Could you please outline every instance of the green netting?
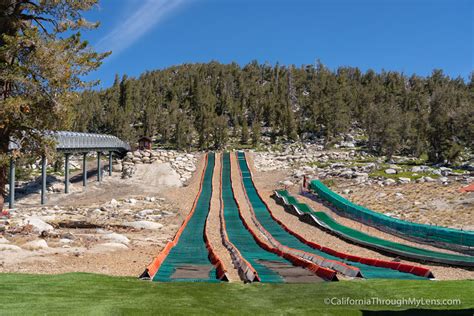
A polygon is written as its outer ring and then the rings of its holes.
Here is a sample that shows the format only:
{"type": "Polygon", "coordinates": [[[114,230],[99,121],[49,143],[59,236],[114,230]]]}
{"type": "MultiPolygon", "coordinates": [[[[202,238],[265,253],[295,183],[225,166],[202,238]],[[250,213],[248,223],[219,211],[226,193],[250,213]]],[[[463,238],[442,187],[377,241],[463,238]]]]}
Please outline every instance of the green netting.
{"type": "Polygon", "coordinates": [[[393,250],[405,253],[405,254],[439,259],[459,262],[474,263],[474,257],[450,254],[428,250],[401,244],[368,235],[362,232],[340,224],[324,212],[313,211],[310,207],[303,203],[298,203],[296,199],[289,194],[286,190],[278,190],[277,193],[287,201],[296,201],[296,203],[289,203],[296,206],[303,212],[312,214],[320,221],[326,224],[331,229],[336,232],[340,233],[351,238],[352,239],[360,241],[365,244],[367,243],[382,247],[388,250],[393,250]],[[303,209],[302,206],[306,206],[303,209]]]}
{"type": "MultiPolygon", "coordinates": [[[[341,261],[340,258],[330,255],[322,251],[313,248],[304,243],[294,236],[289,233],[272,218],[266,206],[260,198],[252,181],[250,172],[243,152],[238,152],[238,160],[242,175],[244,186],[251,204],[258,220],[267,231],[277,240],[283,245],[318,255],[318,256],[337,261],[341,261]]],[[[366,278],[385,278],[408,279],[426,279],[408,273],[404,273],[399,271],[386,268],[376,267],[354,262],[343,262],[345,263],[359,268],[362,274],[366,278]]]]}
{"type": "Polygon", "coordinates": [[[460,245],[470,247],[474,247],[474,231],[465,231],[437,226],[427,225],[409,222],[387,216],[353,203],[332,191],[328,188],[319,180],[312,180],[309,187],[316,192],[320,198],[326,200],[348,216],[371,226],[386,227],[393,231],[397,231],[401,234],[425,240],[431,240],[446,243],[460,245]]]}
{"type": "Polygon", "coordinates": [[[205,171],[201,193],[199,197],[193,214],[182,234],[177,245],[173,247],[155,275],[152,281],[158,281],[167,282],[171,281],[202,282],[221,282],[217,278],[215,267],[211,263],[208,257],[208,251],[204,239],[204,232],[205,224],[209,210],[211,196],[212,194],[212,183],[213,171],[215,163],[215,157],[214,153],[209,153],[207,167],[205,171]],[[207,278],[182,278],[184,279],[171,278],[176,269],[182,266],[188,266],[190,265],[197,266],[212,267],[207,278]]]}
{"type": "Polygon", "coordinates": [[[231,184],[230,161],[230,153],[224,153],[222,175],[222,196],[224,204],[224,215],[228,237],[231,242],[235,245],[242,255],[253,267],[257,272],[262,282],[271,282],[275,283],[283,281],[282,277],[275,272],[259,262],[259,260],[274,261],[281,262],[291,266],[291,263],[275,254],[267,251],[260,247],[246,228],[240,218],[238,208],[235,202],[231,184]]]}

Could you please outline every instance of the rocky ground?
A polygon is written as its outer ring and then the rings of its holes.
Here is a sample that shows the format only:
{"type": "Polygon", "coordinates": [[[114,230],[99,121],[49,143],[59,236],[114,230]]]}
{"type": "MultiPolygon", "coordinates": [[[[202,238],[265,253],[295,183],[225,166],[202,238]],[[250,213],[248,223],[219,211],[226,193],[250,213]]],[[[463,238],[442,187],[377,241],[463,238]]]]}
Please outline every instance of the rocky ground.
{"type": "Polygon", "coordinates": [[[418,161],[404,157],[394,157],[393,163],[389,164],[384,163],[382,158],[376,158],[364,152],[360,152],[353,149],[327,151],[323,151],[320,145],[314,144],[301,144],[288,146],[282,151],[254,152],[255,167],[257,171],[280,175],[279,185],[289,187],[302,184],[303,175],[310,179],[321,179],[335,191],[353,201],[390,216],[421,223],[446,226],[465,229],[474,229],[474,193],[459,193],[459,189],[474,181],[474,173],[472,164],[466,164],[461,168],[449,168],[424,165],[418,161]]]}
{"type": "MultiPolygon", "coordinates": [[[[19,197],[16,209],[4,213],[0,225],[0,272],[57,273],[79,271],[123,275],[138,276],[152,259],[174,235],[191,206],[186,196],[190,197],[191,203],[198,189],[199,179],[194,179],[188,170],[202,170],[203,166],[202,162],[197,163],[199,156],[170,152],[165,159],[145,164],[138,163],[132,178],[123,179],[120,172],[114,172],[112,177],[108,176],[100,183],[96,183],[93,176],[89,181],[87,187],[83,188],[81,182],[71,184],[71,193],[63,194],[61,188],[48,192],[48,203],[44,206],[38,206],[40,196],[33,190],[19,197]]],[[[60,180],[53,182],[59,187],[60,180]]]]}

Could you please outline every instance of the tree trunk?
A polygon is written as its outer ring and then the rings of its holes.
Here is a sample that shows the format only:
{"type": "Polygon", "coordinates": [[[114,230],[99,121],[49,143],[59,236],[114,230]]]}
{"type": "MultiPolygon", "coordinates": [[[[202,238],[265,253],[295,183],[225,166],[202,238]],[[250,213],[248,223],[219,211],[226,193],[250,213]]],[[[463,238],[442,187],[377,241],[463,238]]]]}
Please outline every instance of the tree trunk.
{"type": "MultiPolygon", "coordinates": [[[[5,187],[8,182],[7,172],[8,170],[8,162],[5,158],[5,160],[2,164],[0,161],[0,210],[3,210],[6,193],[5,187]]],[[[0,130],[0,155],[6,155],[8,152],[9,139],[9,135],[0,130]]]]}

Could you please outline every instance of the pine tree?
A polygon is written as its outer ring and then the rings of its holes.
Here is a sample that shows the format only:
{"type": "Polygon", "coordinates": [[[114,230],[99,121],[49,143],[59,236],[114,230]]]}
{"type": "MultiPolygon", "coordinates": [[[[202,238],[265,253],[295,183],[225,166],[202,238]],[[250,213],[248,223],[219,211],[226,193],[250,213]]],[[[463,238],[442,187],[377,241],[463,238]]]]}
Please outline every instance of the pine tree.
{"type": "Polygon", "coordinates": [[[82,14],[95,6],[97,1],[93,0],[60,1],[46,0],[2,0],[0,4],[1,19],[0,40],[0,210],[3,206],[3,198],[5,194],[6,175],[9,141],[13,139],[20,142],[21,150],[13,153],[16,157],[30,153],[44,153],[51,145],[51,141],[42,136],[41,131],[58,129],[70,126],[71,105],[76,95],[75,90],[91,86],[80,79],[88,73],[100,66],[101,62],[108,54],[95,53],[88,44],[81,39],[80,30],[86,28],[96,28],[99,24],[86,22],[82,14]]]}
{"type": "Polygon", "coordinates": [[[241,131],[241,139],[240,141],[242,145],[247,145],[249,137],[248,128],[247,118],[243,118],[242,122],[241,131]]]}
{"type": "Polygon", "coordinates": [[[257,147],[260,142],[261,130],[261,125],[258,119],[255,119],[252,124],[252,145],[257,147]]]}

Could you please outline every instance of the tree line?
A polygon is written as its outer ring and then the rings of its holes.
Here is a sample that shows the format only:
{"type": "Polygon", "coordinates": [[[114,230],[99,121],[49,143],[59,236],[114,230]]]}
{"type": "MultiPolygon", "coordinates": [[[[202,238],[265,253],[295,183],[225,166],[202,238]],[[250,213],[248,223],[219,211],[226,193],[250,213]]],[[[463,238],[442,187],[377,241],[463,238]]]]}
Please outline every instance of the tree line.
{"type": "Polygon", "coordinates": [[[244,66],[213,62],[202,64],[186,64],[147,72],[136,78],[116,77],[112,87],[98,91],[90,90],[84,92],[74,108],[73,130],[112,134],[133,142],[141,135],[154,136],[163,144],[181,149],[197,148],[202,149],[221,148],[236,140],[243,145],[257,145],[265,135],[270,142],[307,140],[316,137],[324,137],[326,146],[331,146],[354,125],[364,129],[368,138],[368,149],[377,154],[390,157],[396,153],[418,156],[426,153],[432,162],[454,161],[465,147],[472,149],[474,137],[474,73],[467,82],[461,78],[452,78],[435,69],[430,76],[424,77],[392,71],[377,72],[370,70],[365,72],[353,67],[340,67],[332,71],[320,63],[300,67],[262,64],[255,61],[244,66]]]}

